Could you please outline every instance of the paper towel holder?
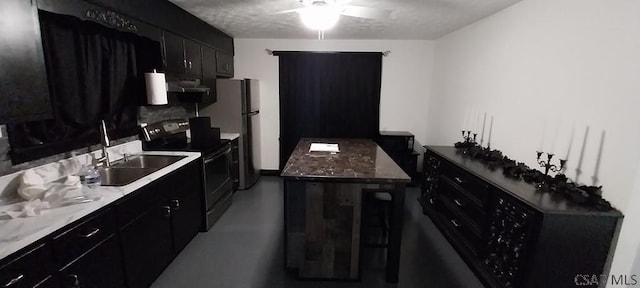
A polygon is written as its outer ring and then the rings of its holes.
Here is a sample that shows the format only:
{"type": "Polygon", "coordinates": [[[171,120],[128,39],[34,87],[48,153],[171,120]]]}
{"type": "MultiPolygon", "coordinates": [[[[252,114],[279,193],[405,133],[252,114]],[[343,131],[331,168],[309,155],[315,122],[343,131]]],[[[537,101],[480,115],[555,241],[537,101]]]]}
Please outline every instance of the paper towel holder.
{"type": "Polygon", "coordinates": [[[145,73],[145,77],[147,98],[147,105],[164,105],[168,104],[167,87],[165,75],[164,73],[158,73],[154,68],[151,73],[145,73]]]}

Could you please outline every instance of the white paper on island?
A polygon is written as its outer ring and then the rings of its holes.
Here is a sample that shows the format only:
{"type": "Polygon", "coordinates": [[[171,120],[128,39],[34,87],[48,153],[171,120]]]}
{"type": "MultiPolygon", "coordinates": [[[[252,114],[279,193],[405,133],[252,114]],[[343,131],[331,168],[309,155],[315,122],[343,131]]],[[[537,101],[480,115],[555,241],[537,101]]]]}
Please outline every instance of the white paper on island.
{"type": "Polygon", "coordinates": [[[309,152],[331,152],[335,153],[340,152],[339,149],[338,144],[322,143],[311,143],[310,147],[309,152]]]}

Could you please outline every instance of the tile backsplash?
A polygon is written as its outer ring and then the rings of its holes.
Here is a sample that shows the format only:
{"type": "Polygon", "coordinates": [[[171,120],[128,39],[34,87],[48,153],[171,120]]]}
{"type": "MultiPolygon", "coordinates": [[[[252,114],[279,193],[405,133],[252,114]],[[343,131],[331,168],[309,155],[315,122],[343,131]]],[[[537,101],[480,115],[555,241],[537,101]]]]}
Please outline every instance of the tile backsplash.
{"type": "MultiPolygon", "coordinates": [[[[168,119],[179,118],[189,118],[195,116],[195,104],[189,103],[174,104],[159,106],[140,106],[138,114],[138,123],[152,123],[168,119]]],[[[16,165],[12,165],[11,160],[9,155],[10,147],[5,125],[0,125],[0,129],[2,137],[0,137],[0,176],[9,174],[18,171],[39,166],[71,157],[71,151],[50,156],[36,160],[23,163],[16,165]]],[[[125,138],[112,140],[112,144],[115,145],[138,139],[137,135],[125,138]]],[[[86,148],[76,149],[79,155],[87,152],[86,148]]],[[[91,147],[91,150],[96,150],[100,148],[99,144],[91,147]]]]}

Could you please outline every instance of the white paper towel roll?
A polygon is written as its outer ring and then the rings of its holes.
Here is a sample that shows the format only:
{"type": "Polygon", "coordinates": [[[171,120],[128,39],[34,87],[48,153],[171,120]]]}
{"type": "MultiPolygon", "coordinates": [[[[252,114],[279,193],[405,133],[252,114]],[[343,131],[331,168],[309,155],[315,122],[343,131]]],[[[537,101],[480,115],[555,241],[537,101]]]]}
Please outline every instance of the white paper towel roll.
{"type": "Polygon", "coordinates": [[[147,94],[147,100],[148,104],[153,105],[163,105],[168,104],[166,82],[164,73],[156,73],[155,70],[151,73],[145,73],[146,90],[147,94]]]}

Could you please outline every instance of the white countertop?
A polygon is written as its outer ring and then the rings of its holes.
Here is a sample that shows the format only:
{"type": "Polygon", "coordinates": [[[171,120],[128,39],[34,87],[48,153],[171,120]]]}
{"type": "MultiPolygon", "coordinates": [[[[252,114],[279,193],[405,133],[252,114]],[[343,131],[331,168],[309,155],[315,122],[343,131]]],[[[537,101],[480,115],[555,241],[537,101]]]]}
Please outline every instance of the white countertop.
{"type": "Polygon", "coordinates": [[[240,134],[238,133],[220,133],[220,138],[223,139],[233,140],[237,138],[239,138],[240,134]]]}
{"type": "MultiPolygon", "coordinates": [[[[136,154],[155,155],[165,155],[186,156],[186,157],[168,166],[125,186],[102,186],[95,189],[97,194],[103,196],[100,200],[92,202],[61,207],[53,209],[43,210],[40,216],[12,219],[3,213],[0,219],[0,260],[75,221],[90,214],[130,193],[199,158],[201,153],[195,152],[176,152],[142,151],[138,142],[135,148],[136,154]]],[[[7,190],[14,181],[18,173],[4,176],[0,180],[0,189],[7,190]]],[[[118,154],[125,150],[112,151],[110,147],[109,154],[115,156],[114,160],[118,159],[118,154]]],[[[11,205],[0,205],[0,212],[4,208],[11,205]]],[[[131,148],[125,153],[132,153],[131,148]]],[[[6,196],[6,191],[2,191],[6,196]]]]}

